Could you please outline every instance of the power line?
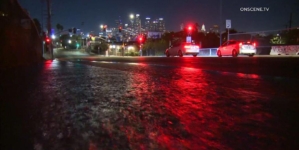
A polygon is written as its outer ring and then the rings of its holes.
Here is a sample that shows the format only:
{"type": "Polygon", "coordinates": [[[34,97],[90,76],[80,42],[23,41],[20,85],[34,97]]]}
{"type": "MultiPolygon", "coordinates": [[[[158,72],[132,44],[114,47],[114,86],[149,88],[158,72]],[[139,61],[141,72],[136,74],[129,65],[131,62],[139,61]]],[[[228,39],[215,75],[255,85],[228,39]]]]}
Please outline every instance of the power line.
{"type": "Polygon", "coordinates": [[[238,33],[232,33],[229,35],[234,35],[243,34],[252,33],[265,32],[270,32],[281,31],[286,30],[299,29],[299,25],[298,27],[289,28],[285,29],[270,30],[258,31],[246,32],[238,33]]]}

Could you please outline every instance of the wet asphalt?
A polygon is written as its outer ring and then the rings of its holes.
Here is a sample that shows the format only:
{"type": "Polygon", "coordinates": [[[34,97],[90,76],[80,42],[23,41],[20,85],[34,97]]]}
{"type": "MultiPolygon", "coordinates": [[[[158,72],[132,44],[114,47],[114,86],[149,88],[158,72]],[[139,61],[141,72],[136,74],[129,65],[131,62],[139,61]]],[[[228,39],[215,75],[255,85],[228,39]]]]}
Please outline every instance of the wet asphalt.
{"type": "MultiPolygon", "coordinates": [[[[136,61],[132,58],[93,59],[69,58],[67,59],[58,59],[29,66],[6,69],[1,69],[0,79],[1,83],[1,149],[72,150],[100,150],[104,149],[137,150],[164,150],[235,149],[299,149],[299,143],[299,95],[299,90],[298,69],[290,73],[275,71],[265,65],[255,65],[249,71],[233,65],[220,63],[228,69],[220,69],[216,61],[204,62],[204,59],[199,59],[200,63],[190,63],[192,58],[166,58],[169,60],[151,61],[157,58],[143,58],[136,61]],[[210,64],[208,68],[202,64],[210,64]]],[[[236,62],[242,62],[241,58],[236,62]]]]}

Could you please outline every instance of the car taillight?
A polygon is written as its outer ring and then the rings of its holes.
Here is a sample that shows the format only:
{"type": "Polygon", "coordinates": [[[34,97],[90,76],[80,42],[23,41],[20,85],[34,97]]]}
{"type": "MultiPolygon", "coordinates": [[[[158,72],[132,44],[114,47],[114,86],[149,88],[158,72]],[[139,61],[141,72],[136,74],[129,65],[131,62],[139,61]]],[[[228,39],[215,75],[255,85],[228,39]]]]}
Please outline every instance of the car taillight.
{"type": "Polygon", "coordinates": [[[256,47],[256,43],[253,43],[253,46],[256,47]]]}
{"type": "Polygon", "coordinates": [[[242,43],[239,43],[240,48],[242,45],[242,43]]]}
{"type": "Polygon", "coordinates": [[[187,49],[191,47],[189,45],[185,45],[185,46],[183,47],[187,49]]]}

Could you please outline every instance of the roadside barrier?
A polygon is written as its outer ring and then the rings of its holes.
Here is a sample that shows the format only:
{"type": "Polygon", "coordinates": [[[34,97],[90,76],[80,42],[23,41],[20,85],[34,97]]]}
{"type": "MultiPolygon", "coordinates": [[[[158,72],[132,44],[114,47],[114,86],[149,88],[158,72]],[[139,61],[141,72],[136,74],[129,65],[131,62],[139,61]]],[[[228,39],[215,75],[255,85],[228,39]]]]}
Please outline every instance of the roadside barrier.
{"type": "Polygon", "coordinates": [[[272,46],[271,49],[270,55],[299,55],[299,45],[288,45],[284,46],[272,46]]]}

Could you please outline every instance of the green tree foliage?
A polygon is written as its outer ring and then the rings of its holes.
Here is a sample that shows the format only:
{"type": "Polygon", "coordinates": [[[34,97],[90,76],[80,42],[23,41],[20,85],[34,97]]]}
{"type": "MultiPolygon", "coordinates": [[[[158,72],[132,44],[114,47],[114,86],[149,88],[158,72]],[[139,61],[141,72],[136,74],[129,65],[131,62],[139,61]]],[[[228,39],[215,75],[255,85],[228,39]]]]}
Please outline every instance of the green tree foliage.
{"type": "Polygon", "coordinates": [[[91,46],[91,51],[94,53],[104,55],[109,46],[108,45],[106,42],[101,42],[94,44],[92,48],[91,46]]]}
{"type": "MultiPolygon", "coordinates": [[[[222,37],[221,35],[222,39],[222,43],[223,43],[227,41],[228,29],[226,29],[226,32],[222,33],[222,37]]],[[[238,33],[238,31],[234,29],[229,29],[229,34],[238,33]]]]}
{"type": "Polygon", "coordinates": [[[169,41],[173,40],[174,36],[175,38],[175,32],[167,32],[162,35],[162,39],[167,40],[165,41],[169,41]]]}
{"type": "Polygon", "coordinates": [[[278,35],[273,35],[273,37],[270,42],[272,43],[270,44],[286,44],[286,40],[284,36],[278,35]]]}
{"type": "Polygon", "coordinates": [[[59,37],[60,44],[61,42],[62,47],[69,49],[76,49],[81,48],[83,41],[82,36],[80,35],[74,35],[70,36],[69,34],[64,34],[59,37]],[[68,42],[71,41],[71,43],[68,42]]]}
{"type": "Polygon", "coordinates": [[[59,39],[61,43],[63,48],[65,48],[68,44],[68,40],[70,40],[70,35],[68,34],[64,34],[60,36],[59,39]]]}
{"type": "Polygon", "coordinates": [[[148,39],[145,44],[144,44],[142,49],[147,53],[151,52],[149,53],[153,54],[158,55],[163,55],[165,50],[169,47],[169,42],[162,38],[160,39],[148,39]]]}
{"type": "Polygon", "coordinates": [[[284,31],[279,34],[272,35],[272,37],[270,41],[271,44],[286,44],[288,45],[299,44],[299,29],[294,29],[290,30],[284,31]]]}
{"type": "Polygon", "coordinates": [[[209,48],[218,47],[220,45],[219,40],[220,42],[219,36],[218,34],[213,32],[208,32],[210,33],[205,34],[202,39],[202,47],[205,48],[209,48]]]}
{"type": "MultiPolygon", "coordinates": [[[[180,31],[178,32],[167,32],[163,34],[161,39],[148,39],[146,42],[143,46],[143,50],[148,54],[148,53],[158,55],[163,55],[166,49],[169,47],[170,43],[174,43],[176,41],[186,42],[186,37],[188,34],[184,31],[180,31]]],[[[216,33],[208,33],[206,34],[202,32],[194,32],[191,36],[193,41],[197,44],[200,44],[202,48],[218,47],[219,45],[219,35],[216,33]]]]}

